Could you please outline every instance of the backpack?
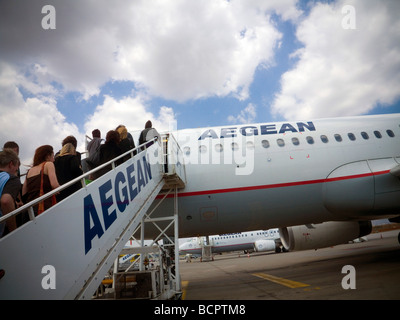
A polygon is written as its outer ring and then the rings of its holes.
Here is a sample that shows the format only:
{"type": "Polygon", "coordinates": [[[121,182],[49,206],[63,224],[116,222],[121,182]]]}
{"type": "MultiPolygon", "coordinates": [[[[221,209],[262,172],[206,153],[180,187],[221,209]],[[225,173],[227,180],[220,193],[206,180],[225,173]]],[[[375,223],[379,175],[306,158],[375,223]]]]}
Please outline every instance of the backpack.
{"type": "Polygon", "coordinates": [[[89,156],[86,160],[88,164],[91,168],[98,167],[96,166],[100,165],[100,148],[102,139],[99,139],[93,142],[96,144],[92,149],[94,149],[94,151],[89,153],[91,154],[89,156]]]}

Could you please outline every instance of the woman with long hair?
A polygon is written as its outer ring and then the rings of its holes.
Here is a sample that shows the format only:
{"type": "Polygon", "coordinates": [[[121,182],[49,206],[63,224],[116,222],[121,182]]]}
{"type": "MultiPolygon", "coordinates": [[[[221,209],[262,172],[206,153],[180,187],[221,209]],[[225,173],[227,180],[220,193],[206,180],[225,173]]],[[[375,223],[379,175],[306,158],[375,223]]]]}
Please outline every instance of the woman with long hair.
{"type": "MultiPolygon", "coordinates": [[[[22,190],[22,195],[24,203],[27,203],[58,187],[59,187],[54,164],[54,154],[53,147],[49,145],[43,145],[36,149],[33,161],[33,165],[27,173],[22,190]]],[[[34,207],[35,216],[39,214],[50,207],[55,204],[55,197],[49,197],[34,207]]]]}
{"type": "MultiPolygon", "coordinates": [[[[54,162],[57,178],[60,184],[62,185],[82,175],[83,173],[78,157],[76,155],[76,151],[74,145],[71,143],[66,143],[62,148],[59,155],[54,162]]],[[[82,187],[80,182],[78,182],[62,190],[56,197],[58,202],[59,202],[78,190],[82,187]]]]}

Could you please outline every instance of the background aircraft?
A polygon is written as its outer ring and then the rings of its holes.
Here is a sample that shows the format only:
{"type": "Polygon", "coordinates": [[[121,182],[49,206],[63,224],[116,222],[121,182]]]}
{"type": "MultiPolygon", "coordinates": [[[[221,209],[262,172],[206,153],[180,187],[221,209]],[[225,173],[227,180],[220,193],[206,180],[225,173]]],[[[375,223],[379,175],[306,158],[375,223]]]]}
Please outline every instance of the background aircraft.
{"type": "MultiPolygon", "coordinates": [[[[210,244],[212,253],[217,253],[235,251],[246,251],[244,252],[255,251],[259,252],[270,251],[281,252],[281,243],[278,229],[272,229],[268,230],[260,230],[248,232],[243,232],[227,234],[215,235],[209,236],[209,246],[210,244]]],[[[179,246],[179,252],[185,254],[202,255],[202,247],[207,244],[206,237],[197,237],[190,239],[179,246]]]]}

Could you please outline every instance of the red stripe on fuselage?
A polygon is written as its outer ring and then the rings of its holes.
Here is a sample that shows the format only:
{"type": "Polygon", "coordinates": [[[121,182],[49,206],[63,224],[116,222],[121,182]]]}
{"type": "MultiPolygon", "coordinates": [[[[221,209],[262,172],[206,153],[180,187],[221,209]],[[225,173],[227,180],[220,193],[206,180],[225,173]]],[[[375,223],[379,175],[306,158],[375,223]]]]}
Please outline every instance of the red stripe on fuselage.
{"type": "MultiPolygon", "coordinates": [[[[203,195],[207,195],[223,193],[227,193],[236,192],[257,190],[277,188],[297,186],[314,184],[330,182],[348,180],[380,175],[386,174],[390,172],[390,170],[384,170],[384,171],[346,176],[331,178],[311,180],[294,182],[282,183],[265,185],[253,186],[220,189],[189,192],[178,192],[178,197],[186,197],[203,195]]],[[[175,196],[171,194],[166,197],[168,198],[175,196]]],[[[159,199],[163,197],[163,195],[160,195],[156,198],[159,199]]]]}

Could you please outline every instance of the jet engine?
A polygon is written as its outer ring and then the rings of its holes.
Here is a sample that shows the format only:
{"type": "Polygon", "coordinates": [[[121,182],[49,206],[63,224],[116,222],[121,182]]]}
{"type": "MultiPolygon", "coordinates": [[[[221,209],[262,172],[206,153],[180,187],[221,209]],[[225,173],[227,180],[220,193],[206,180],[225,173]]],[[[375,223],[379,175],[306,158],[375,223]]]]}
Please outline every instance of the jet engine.
{"type": "Polygon", "coordinates": [[[280,228],[279,231],[284,248],[290,251],[297,251],[322,248],[342,244],[369,234],[372,230],[372,225],[370,221],[348,221],[344,222],[326,222],[319,224],[306,225],[290,227],[280,228]]]}
{"type": "Polygon", "coordinates": [[[255,251],[257,252],[274,251],[276,247],[275,241],[273,240],[256,240],[254,244],[255,251]]]}

